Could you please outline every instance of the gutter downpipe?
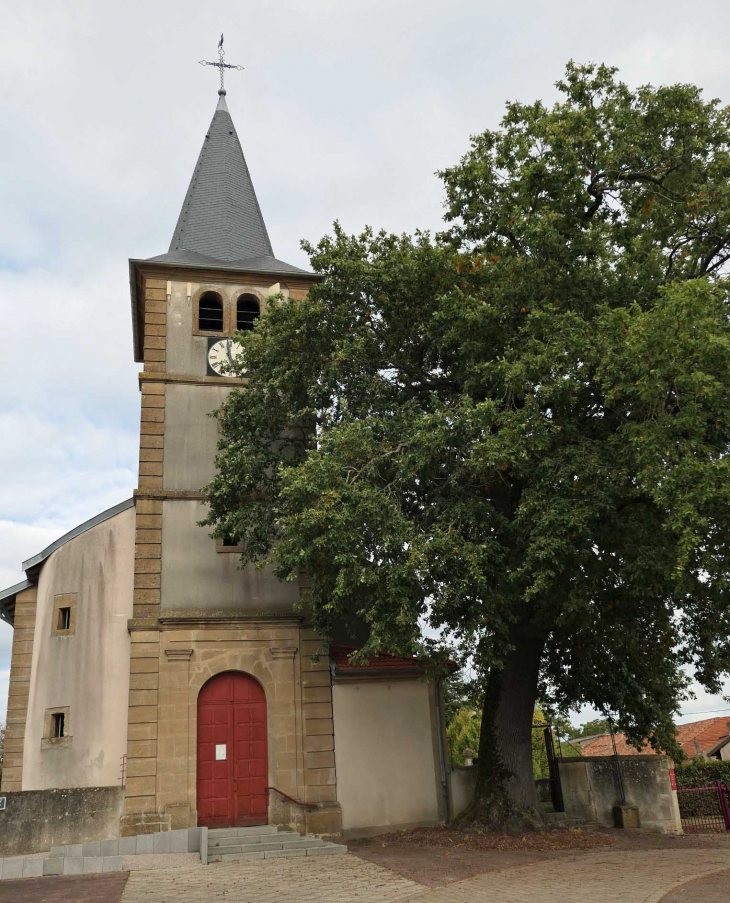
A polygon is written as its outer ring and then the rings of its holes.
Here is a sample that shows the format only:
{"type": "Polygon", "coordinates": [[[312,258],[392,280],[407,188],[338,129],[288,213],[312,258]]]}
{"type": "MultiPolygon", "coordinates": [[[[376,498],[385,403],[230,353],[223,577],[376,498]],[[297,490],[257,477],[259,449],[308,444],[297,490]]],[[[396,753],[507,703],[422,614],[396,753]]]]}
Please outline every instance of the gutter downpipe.
{"type": "Polygon", "coordinates": [[[435,714],[437,727],[439,759],[442,790],[444,805],[445,823],[449,823],[449,799],[444,746],[442,728],[441,695],[441,688],[442,682],[439,678],[435,683],[435,714]]]}

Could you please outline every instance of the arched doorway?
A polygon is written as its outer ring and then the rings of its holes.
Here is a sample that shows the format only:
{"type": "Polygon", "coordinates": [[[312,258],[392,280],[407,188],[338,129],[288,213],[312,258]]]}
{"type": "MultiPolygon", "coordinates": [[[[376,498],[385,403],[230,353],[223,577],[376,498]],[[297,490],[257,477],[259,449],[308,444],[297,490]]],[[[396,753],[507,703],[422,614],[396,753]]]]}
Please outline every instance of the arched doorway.
{"type": "Polygon", "coordinates": [[[197,744],[197,808],[199,825],[214,828],[264,824],[268,821],[266,788],[268,775],[266,700],[262,685],[248,674],[233,671],[219,674],[212,678],[202,687],[198,699],[197,744]]]}

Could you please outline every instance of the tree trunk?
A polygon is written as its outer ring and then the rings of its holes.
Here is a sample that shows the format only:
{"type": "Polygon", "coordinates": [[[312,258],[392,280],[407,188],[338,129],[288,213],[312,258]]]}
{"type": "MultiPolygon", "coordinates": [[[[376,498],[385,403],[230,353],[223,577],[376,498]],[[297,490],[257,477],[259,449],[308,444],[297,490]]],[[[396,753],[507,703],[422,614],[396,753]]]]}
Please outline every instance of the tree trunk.
{"type": "Polygon", "coordinates": [[[532,745],[532,728],[539,668],[545,640],[524,634],[512,639],[515,649],[505,660],[503,668],[491,670],[486,683],[482,716],[475,796],[473,802],[457,819],[458,825],[483,830],[497,830],[519,833],[529,830],[541,830],[544,826],[544,818],[538,797],[533,774],[532,745]]]}

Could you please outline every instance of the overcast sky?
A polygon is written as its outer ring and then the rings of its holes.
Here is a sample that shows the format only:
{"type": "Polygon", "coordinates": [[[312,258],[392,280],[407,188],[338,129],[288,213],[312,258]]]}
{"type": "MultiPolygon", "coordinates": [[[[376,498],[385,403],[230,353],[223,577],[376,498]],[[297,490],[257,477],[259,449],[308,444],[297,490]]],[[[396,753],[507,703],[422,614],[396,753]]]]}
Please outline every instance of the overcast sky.
{"type": "MultiPolygon", "coordinates": [[[[696,16],[679,0],[550,0],[347,0],[127,0],[123,3],[106,0],[0,0],[0,304],[6,349],[0,361],[0,589],[24,578],[19,563],[77,524],[131,495],[136,479],[139,400],[132,351],[127,259],[166,252],[197,155],[217,101],[217,71],[196,65],[200,59],[215,59],[218,36],[223,30],[228,61],[246,66],[227,78],[228,103],[242,143],[277,257],[306,267],[299,239],[318,239],[337,217],[352,232],[367,224],[398,232],[440,227],[443,191],[434,171],[455,163],[467,149],[469,135],[498,124],[506,100],[555,99],[554,84],[569,59],[615,64],[628,84],[695,82],[710,96],[730,101],[726,29],[712,26],[726,20],[727,2],[705,0],[696,16]]],[[[12,630],[0,623],[0,716],[5,710],[12,630]]],[[[693,720],[723,700],[702,695],[685,706],[693,720]]]]}

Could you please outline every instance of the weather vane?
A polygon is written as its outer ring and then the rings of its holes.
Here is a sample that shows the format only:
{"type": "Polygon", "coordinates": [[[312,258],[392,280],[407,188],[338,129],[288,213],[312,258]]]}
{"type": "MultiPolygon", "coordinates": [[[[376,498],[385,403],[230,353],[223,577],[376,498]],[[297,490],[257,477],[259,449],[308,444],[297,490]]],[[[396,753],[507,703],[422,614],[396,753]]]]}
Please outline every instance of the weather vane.
{"type": "Polygon", "coordinates": [[[224,59],[224,51],[223,47],[224,37],[222,33],[220,39],[218,46],[218,52],[219,58],[218,62],[212,62],[203,60],[199,61],[200,65],[217,67],[220,72],[220,91],[225,93],[224,82],[224,69],[243,70],[245,67],[238,65],[227,64],[224,59]]]}

